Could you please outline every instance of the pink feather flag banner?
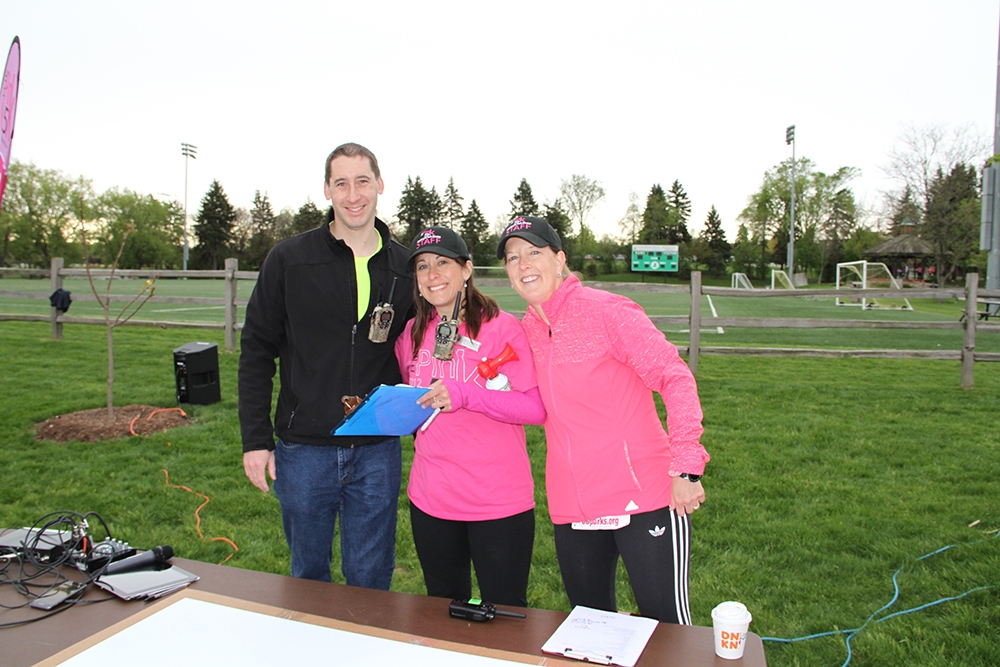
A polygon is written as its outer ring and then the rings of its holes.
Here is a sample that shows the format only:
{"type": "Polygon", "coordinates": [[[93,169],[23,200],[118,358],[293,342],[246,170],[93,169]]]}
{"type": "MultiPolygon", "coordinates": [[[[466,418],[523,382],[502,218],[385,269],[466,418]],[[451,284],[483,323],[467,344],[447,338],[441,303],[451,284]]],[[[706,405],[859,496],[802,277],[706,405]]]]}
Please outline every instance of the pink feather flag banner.
{"type": "Polygon", "coordinates": [[[0,116],[0,206],[2,201],[7,179],[7,174],[10,163],[11,146],[14,130],[17,98],[19,86],[20,59],[20,45],[19,38],[15,36],[9,51],[4,72],[2,86],[0,90],[0,107],[2,107],[2,116],[0,116]]]}

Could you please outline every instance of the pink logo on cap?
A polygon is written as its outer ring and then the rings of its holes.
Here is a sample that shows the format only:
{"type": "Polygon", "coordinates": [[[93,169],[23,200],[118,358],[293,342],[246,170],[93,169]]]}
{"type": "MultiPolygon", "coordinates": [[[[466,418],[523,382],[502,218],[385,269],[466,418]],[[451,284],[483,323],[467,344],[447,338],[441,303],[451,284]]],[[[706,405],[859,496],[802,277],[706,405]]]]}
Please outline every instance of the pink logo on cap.
{"type": "Polygon", "coordinates": [[[420,248],[426,245],[436,245],[441,243],[442,238],[431,229],[427,229],[420,233],[416,241],[415,247],[420,248]]]}
{"type": "Polygon", "coordinates": [[[508,236],[514,232],[529,229],[531,229],[531,222],[526,221],[524,217],[518,217],[509,224],[505,231],[505,235],[508,236]]]}

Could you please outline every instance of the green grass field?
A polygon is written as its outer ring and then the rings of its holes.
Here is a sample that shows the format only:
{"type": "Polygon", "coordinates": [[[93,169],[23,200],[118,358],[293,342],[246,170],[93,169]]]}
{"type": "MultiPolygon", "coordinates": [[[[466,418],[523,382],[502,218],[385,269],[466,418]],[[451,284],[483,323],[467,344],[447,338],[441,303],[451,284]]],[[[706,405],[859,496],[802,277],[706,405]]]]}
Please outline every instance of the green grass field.
{"type": "MultiPolygon", "coordinates": [[[[838,349],[961,350],[962,330],[859,329],[772,329],[727,327],[721,330],[704,323],[700,344],[705,346],[748,347],[804,347],[838,349]]],[[[963,313],[964,302],[953,299],[912,299],[913,311],[886,309],[864,310],[858,307],[837,306],[834,299],[810,297],[809,290],[803,290],[804,297],[752,298],[703,296],[702,317],[752,317],[877,320],[920,322],[957,322],[963,313]]],[[[35,298],[16,298],[0,296],[0,313],[49,315],[49,281],[7,277],[0,281],[0,291],[35,293],[35,298]]],[[[137,315],[137,319],[220,324],[225,320],[222,305],[177,304],[160,302],[154,297],[137,315]]],[[[224,297],[224,281],[207,279],[164,279],[156,282],[156,295],[160,297],[224,297]]],[[[688,295],[677,293],[655,293],[625,290],[621,292],[641,305],[650,315],[685,316],[689,311],[688,295]]],[[[487,287],[482,290],[497,299],[503,309],[513,312],[524,312],[524,302],[508,287],[487,287]]],[[[75,301],[69,315],[85,317],[103,317],[97,302],[75,301]]],[[[142,286],[141,279],[113,280],[112,294],[135,295],[142,286]]],[[[994,333],[982,333],[977,338],[977,351],[1000,352],[1000,337],[994,333]]],[[[65,279],[65,287],[75,295],[91,294],[90,285],[84,276],[65,279]]],[[[685,325],[665,328],[666,336],[677,345],[687,345],[690,336],[685,325]]],[[[254,281],[240,281],[238,297],[248,298],[254,281]]],[[[107,281],[98,283],[102,296],[107,281]]]]}
{"type": "MultiPolygon", "coordinates": [[[[745,602],[755,616],[751,630],[763,636],[787,638],[856,627],[893,597],[892,574],[899,568],[900,599],[886,614],[1000,583],[1000,492],[1000,432],[997,428],[1000,364],[978,364],[974,390],[958,389],[958,362],[901,360],[705,357],[700,362],[698,379],[705,415],[705,444],[712,457],[704,480],[709,499],[694,517],[691,602],[695,623],[709,626],[711,607],[727,598],[745,602]],[[956,547],[921,561],[915,559],[949,544],[956,547]]],[[[167,486],[163,475],[212,499],[201,512],[204,537],[228,537],[240,547],[228,565],[285,574],[289,568],[275,496],[255,490],[243,475],[236,405],[237,354],[220,353],[221,403],[191,408],[192,426],[157,435],[91,444],[35,441],[31,425],[52,416],[103,405],[105,384],[104,331],[98,326],[66,325],[63,341],[52,341],[47,322],[2,322],[0,328],[6,385],[0,418],[0,526],[23,526],[56,509],[100,513],[117,536],[141,547],[170,543],[182,557],[218,563],[232,552],[228,544],[197,538],[194,513],[202,499],[167,486]]],[[[894,665],[975,666],[1000,664],[1000,588],[992,588],[867,627],[852,641],[855,667],[894,665]]],[[[222,343],[222,332],[125,328],[116,331],[116,404],[174,405],[172,349],[196,339],[222,343]]],[[[528,427],[529,450],[535,473],[538,523],[528,599],[533,607],[568,610],[556,563],[544,495],[544,433],[539,427],[528,427]]],[[[779,667],[841,665],[846,657],[843,638],[828,637],[795,644],[766,643],[769,664],[779,667]]],[[[395,590],[422,594],[423,584],[410,533],[405,493],[401,493],[395,590]]],[[[618,597],[622,609],[635,610],[623,571],[618,597]]],[[[412,453],[412,440],[404,440],[404,480],[412,453]]]]}

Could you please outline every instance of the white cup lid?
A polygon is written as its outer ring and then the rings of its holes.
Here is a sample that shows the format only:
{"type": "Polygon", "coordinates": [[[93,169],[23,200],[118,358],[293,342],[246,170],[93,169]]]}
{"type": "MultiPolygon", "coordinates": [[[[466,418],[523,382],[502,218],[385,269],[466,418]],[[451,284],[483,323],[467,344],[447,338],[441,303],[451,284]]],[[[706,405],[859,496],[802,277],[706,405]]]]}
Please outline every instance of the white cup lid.
{"type": "Polygon", "coordinates": [[[752,620],[752,616],[744,604],[734,601],[727,601],[721,603],[712,610],[712,618],[717,621],[732,623],[748,623],[752,620]]]}

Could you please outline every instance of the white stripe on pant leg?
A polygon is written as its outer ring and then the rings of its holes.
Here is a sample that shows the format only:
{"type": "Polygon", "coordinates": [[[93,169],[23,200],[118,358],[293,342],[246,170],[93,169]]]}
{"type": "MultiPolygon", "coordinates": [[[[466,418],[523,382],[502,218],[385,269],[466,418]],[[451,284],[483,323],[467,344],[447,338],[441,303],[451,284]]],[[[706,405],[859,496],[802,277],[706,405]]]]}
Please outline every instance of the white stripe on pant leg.
{"type": "Polygon", "coordinates": [[[675,609],[679,623],[685,625],[691,625],[691,621],[689,605],[688,574],[690,555],[688,546],[690,534],[690,517],[679,518],[675,511],[671,511],[671,537],[673,546],[674,598],[675,609]]]}

